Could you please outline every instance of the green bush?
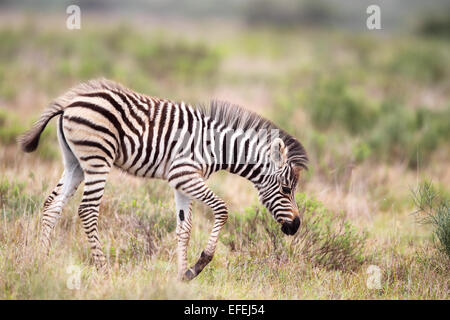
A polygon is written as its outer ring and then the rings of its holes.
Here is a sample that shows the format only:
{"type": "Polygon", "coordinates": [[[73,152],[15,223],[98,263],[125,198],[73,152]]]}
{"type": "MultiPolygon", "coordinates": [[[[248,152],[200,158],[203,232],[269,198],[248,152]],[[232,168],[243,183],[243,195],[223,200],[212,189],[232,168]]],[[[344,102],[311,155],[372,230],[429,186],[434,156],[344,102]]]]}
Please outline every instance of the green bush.
{"type": "Polygon", "coordinates": [[[365,260],[364,252],[367,233],[359,231],[346,220],[343,213],[337,214],[324,207],[321,203],[314,199],[307,197],[304,193],[300,193],[296,196],[299,207],[303,209],[304,219],[304,224],[294,239],[293,246],[293,252],[299,252],[309,261],[313,264],[324,267],[328,269],[336,269],[346,271],[356,270],[365,260]]]}
{"type": "Polygon", "coordinates": [[[25,183],[15,181],[11,181],[5,177],[0,180],[0,208],[1,216],[10,219],[17,216],[21,215],[25,213],[32,213],[38,210],[42,202],[41,196],[35,195],[28,195],[24,193],[25,183]]]}
{"type": "Polygon", "coordinates": [[[323,26],[331,23],[338,19],[335,12],[327,2],[319,0],[295,1],[281,1],[260,0],[256,1],[250,1],[244,9],[245,20],[251,25],[272,25],[280,27],[290,27],[298,25],[317,26],[323,26]]]}
{"type": "Polygon", "coordinates": [[[389,65],[389,70],[394,74],[399,74],[417,81],[435,83],[444,80],[448,74],[449,69],[448,56],[439,47],[434,46],[431,42],[427,44],[421,43],[413,46],[411,45],[400,48],[393,57],[389,65]]]}
{"type": "Polygon", "coordinates": [[[280,243],[282,247],[284,246],[282,232],[278,230],[279,227],[273,220],[263,207],[258,207],[252,208],[248,208],[243,212],[230,215],[225,226],[226,231],[221,236],[221,240],[225,245],[229,246],[232,251],[244,251],[255,254],[263,249],[265,253],[270,253],[265,250],[270,248],[266,245],[275,238],[280,240],[273,242],[275,251],[277,251],[280,243]],[[262,242],[266,242],[265,246],[258,246],[262,242]]]}
{"type": "MultiPolygon", "coordinates": [[[[432,109],[425,107],[409,108],[400,101],[386,97],[381,103],[370,102],[356,91],[351,89],[347,83],[338,76],[334,80],[319,80],[309,91],[304,105],[313,125],[326,139],[315,139],[314,128],[308,129],[309,143],[309,148],[312,158],[322,159],[318,154],[335,151],[334,140],[336,135],[352,143],[352,157],[357,163],[370,159],[385,161],[406,161],[411,168],[426,165],[433,152],[439,148],[446,145],[450,138],[450,106],[440,109],[432,109]]],[[[298,97],[290,99],[281,99],[278,104],[283,111],[276,114],[276,122],[286,128],[290,128],[298,136],[304,135],[295,124],[295,109],[302,97],[298,97]]],[[[332,158],[337,159],[335,154],[332,158]]]]}
{"type": "Polygon", "coordinates": [[[366,141],[372,152],[378,159],[391,161],[395,159],[406,160],[411,168],[415,168],[419,165],[425,165],[430,155],[439,147],[447,142],[450,137],[450,128],[447,123],[450,123],[450,107],[443,110],[432,110],[421,108],[415,110],[409,109],[397,103],[388,101],[382,104],[379,117],[374,127],[367,135],[366,141]]]}
{"type": "Polygon", "coordinates": [[[281,232],[280,225],[274,221],[266,209],[259,207],[248,209],[243,213],[231,215],[226,225],[226,231],[221,237],[221,241],[233,251],[245,252],[251,255],[270,256],[281,261],[288,259],[296,261],[305,260],[313,265],[330,269],[337,269],[345,271],[354,270],[364,262],[363,252],[365,247],[366,233],[357,231],[346,219],[343,214],[337,214],[327,209],[319,202],[313,199],[309,199],[302,193],[298,193],[297,201],[304,214],[304,220],[299,230],[289,243],[287,237],[281,232]]]}
{"type": "Polygon", "coordinates": [[[359,163],[363,162],[366,159],[370,157],[372,153],[372,149],[368,144],[364,142],[362,142],[355,144],[353,147],[353,156],[356,162],[359,163]]]}
{"type": "Polygon", "coordinates": [[[450,38],[450,16],[448,12],[442,13],[444,14],[439,14],[429,15],[423,18],[417,29],[418,33],[427,37],[437,37],[450,38]]]}
{"type": "Polygon", "coordinates": [[[7,46],[0,53],[0,95],[2,99],[13,100],[17,97],[17,89],[11,83],[26,83],[32,79],[33,87],[57,95],[75,83],[93,78],[103,77],[125,82],[134,89],[151,88],[148,84],[159,83],[163,80],[180,81],[202,81],[209,84],[218,72],[223,52],[201,40],[192,41],[181,38],[174,34],[168,34],[157,31],[144,33],[125,25],[97,30],[88,29],[81,33],[74,33],[69,37],[63,32],[47,30],[41,30],[32,24],[20,28],[6,27],[0,30],[0,42],[7,46]],[[34,56],[39,56],[38,60],[30,60],[26,54],[19,55],[22,52],[32,52],[34,56]],[[145,82],[144,86],[134,86],[136,77],[140,83],[145,82]]]}
{"type": "Polygon", "coordinates": [[[338,77],[334,79],[328,79],[320,81],[312,88],[306,107],[311,119],[315,125],[322,129],[326,129],[332,127],[340,127],[352,134],[357,134],[371,128],[377,115],[375,109],[358,93],[350,89],[346,82],[338,77]]]}
{"type": "Polygon", "coordinates": [[[416,215],[420,223],[429,224],[433,226],[433,235],[437,241],[436,246],[450,258],[450,198],[437,191],[430,181],[423,181],[413,193],[413,198],[415,205],[417,208],[416,215]]]}
{"type": "Polygon", "coordinates": [[[218,69],[220,58],[219,53],[211,49],[204,44],[199,42],[189,42],[181,40],[170,42],[159,37],[155,37],[149,41],[139,42],[132,49],[139,65],[149,74],[153,74],[158,77],[166,77],[174,76],[186,80],[192,80],[201,77],[207,78],[215,75],[218,69]]]}
{"type": "Polygon", "coordinates": [[[27,129],[23,126],[20,122],[17,116],[11,112],[4,109],[0,109],[0,142],[4,144],[8,145],[16,143],[17,138],[27,129]]]}

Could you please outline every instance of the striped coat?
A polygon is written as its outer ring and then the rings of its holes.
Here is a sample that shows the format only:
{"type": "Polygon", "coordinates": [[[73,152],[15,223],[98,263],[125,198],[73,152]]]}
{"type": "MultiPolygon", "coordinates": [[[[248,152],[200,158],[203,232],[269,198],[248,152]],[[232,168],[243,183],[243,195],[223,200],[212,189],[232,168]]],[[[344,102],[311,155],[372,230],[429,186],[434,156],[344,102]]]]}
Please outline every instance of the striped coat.
{"type": "Polygon", "coordinates": [[[296,232],[300,224],[300,216],[293,196],[302,169],[306,168],[307,156],[303,147],[297,140],[262,117],[237,106],[215,101],[206,107],[193,107],[186,104],[139,94],[117,83],[106,80],[94,80],[75,87],[54,101],[44,112],[32,128],[20,138],[21,148],[28,153],[37,148],[41,132],[52,118],[59,115],[58,138],[63,156],[65,169],[59,182],[44,203],[42,219],[41,242],[46,251],[50,245],[50,235],[61,213],[63,207],[74,193],[80,183],[84,181],[83,195],[78,212],[89,241],[94,262],[99,269],[106,270],[106,260],[102,251],[98,231],[99,207],[108,175],[113,165],[135,176],[164,179],[173,187],[177,213],[178,268],[179,278],[189,280],[197,276],[211,260],[214,254],[220,230],[226,222],[228,214],[226,204],[208,188],[205,182],[212,173],[223,169],[252,181],[258,191],[260,199],[281,226],[283,232],[290,235],[296,232]],[[207,244],[196,264],[189,269],[187,263],[187,249],[192,226],[192,215],[191,206],[193,200],[199,200],[211,208],[214,215],[214,225],[207,244]]]}

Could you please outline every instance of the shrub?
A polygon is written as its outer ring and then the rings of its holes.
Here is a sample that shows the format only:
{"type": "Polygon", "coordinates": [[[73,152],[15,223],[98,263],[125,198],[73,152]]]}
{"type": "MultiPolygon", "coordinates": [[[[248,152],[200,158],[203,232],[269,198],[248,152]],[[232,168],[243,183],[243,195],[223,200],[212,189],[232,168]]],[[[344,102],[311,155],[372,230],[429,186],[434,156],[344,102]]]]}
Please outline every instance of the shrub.
{"type": "Polygon", "coordinates": [[[353,151],[352,149],[353,156],[356,162],[360,163],[362,162],[369,157],[372,153],[372,149],[368,144],[364,142],[360,142],[353,146],[353,151]]]}
{"type": "Polygon", "coordinates": [[[244,9],[244,13],[247,23],[254,25],[271,25],[283,27],[299,25],[318,26],[322,26],[326,24],[330,24],[338,18],[330,6],[324,1],[311,0],[305,1],[266,1],[251,1],[244,9]]]}
{"type": "Polygon", "coordinates": [[[438,240],[436,244],[437,248],[444,253],[450,258],[450,210],[449,197],[443,195],[435,189],[431,182],[427,181],[423,181],[413,193],[413,198],[415,205],[417,208],[416,214],[420,223],[428,224],[432,225],[434,238],[438,240]]]}
{"type": "Polygon", "coordinates": [[[356,92],[350,90],[345,81],[339,78],[331,80],[323,80],[318,82],[311,91],[307,105],[307,109],[314,124],[320,128],[325,129],[331,126],[340,127],[352,134],[358,134],[371,128],[377,115],[376,110],[367,103],[363,97],[356,92]]]}
{"type": "MultiPolygon", "coordinates": [[[[330,152],[335,149],[335,137],[337,136],[347,139],[351,138],[346,133],[358,138],[353,144],[352,149],[354,161],[361,162],[370,158],[385,161],[406,161],[410,168],[415,168],[420,165],[424,166],[434,151],[445,145],[450,138],[450,107],[439,109],[431,109],[424,107],[413,109],[394,99],[387,98],[379,104],[371,103],[350,89],[346,82],[339,78],[319,81],[309,93],[305,106],[312,123],[327,139],[310,139],[309,148],[312,153],[312,159],[317,154],[321,154],[326,150],[330,152]],[[324,144],[324,140],[333,142],[324,144]],[[340,128],[343,132],[337,132],[340,128]]],[[[291,132],[297,132],[293,112],[295,103],[288,100],[280,100],[279,105],[282,110],[276,118],[277,122],[288,128],[294,128],[291,132]]],[[[313,129],[308,129],[309,136],[314,138],[313,129]]],[[[316,157],[320,159],[324,157],[316,157]]]]}
{"type": "Polygon", "coordinates": [[[336,214],[327,209],[319,202],[313,199],[309,199],[302,193],[298,193],[297,198],[299,207],[303,208],[304,218],[303,224],[290,243],[287,237],[281,232],[279,224],[275,222],[265,208],[259,207],[248,209],[242,214],[231,215],[226,225],[226,232],[221,237],[221,241],[233,251],[244,251],[252,255],[271,256],[279,261],[290,260],[305,260],[314,265],[328,269],[336,269],[346,271],[354,270],[364,262],[363,252],[366,238],[366,234],[357,231],[345,218],[343,214],[336,214]]]}
{"type": "Polygon", "coordinates": [[[381,107],[379,118],[375,126],[367,135],[367,145],[374,151],[373,153],[378,159],[389,160],[398,159],[403,160],[407,160],[410,167],[414,168],[427,161],[432,152],[444,143],[450,138],[450,129],[448,125],[450,118],[450,108],[442,110],[432,110],[421,108],[414,110],[408,109],[400,104],[390,101],[385,101],[381,107]]]}
{"type": "Polygon", "coordinates": [[[448,71],[448,61],[445,53],[441,51],[439,47],[433,46],[431,42],[427,45],[419,44],[412,46],[407,46],[399,50],[392,59],[389,65],[389,70],[394,74],[400,74],[406,77],[424,82],[436,83],[445,79],[448,71]]]}
{"type": "Polygon", "coordinates": [[[150,74],[154,74],[157,77],[175,77],[184,80],[191,80],[199,78],[207,78],[215,75],[218,69],[220,58],[219,52],[210,48],[206,44],[199,42],[189,42],[180,40],[170,42],[159,37],[156,37],[150,41],[138,42],[132,49],[137,61],[142,68],[150,74]]]}
{"type": "Polygon", "coordinates": [[[244,251],[255,254],[260,252],[261,248],[265,253],[269,253],[267,243],[273,242],[272,243],[276,253],[279,244],[284,247],[282,233],[277,230],[278,226],[269,215],[264,208],[259,206],[252,208],[248,208],[243,212],[230,215],[225,226],[227,232],[221,235],[221,240],[225,245],[229,246],[232,251],[244,251]],[[264,242],[267,244],[260,247],[260,242],[264,242]],[[275,238],[280,239],[280,241],[275,241],[275,238]]]}
{"type": "Polygon", "coordinates": [[[7,145],[14,144],[19,135],[23,133],[26,129],[24,127],[19,121],[18,117],[17,117],[12,113],[4,109],[0,109],[0,142],[7,145]]]}
{"type": "Polygon", "coordinates": [[[364,251],[367,234],[359,231],[346,220],[343,213],[337,214],[327,209],[321,203],[314,199],[307,198],[305,194],[301,193],[297,195],[297,201],[300,208],[302,208],[304,216],[304,224],[299,233],[295,237],[293,243],[293,248],[294,252],[300,252],[304,258],[314,265],[325,267],[327,269],[334,269],[346,271],[350,271],[359,267],[365,260],[363,253],[364,251]]]}
{"type": "Polygon", "coordinates": [[[450,38],[450,17],[448,13],[440,14],[428,15],[422,20],[417,29],[418,33],[425,36],[430,37],[437,37],[450,38]]]}

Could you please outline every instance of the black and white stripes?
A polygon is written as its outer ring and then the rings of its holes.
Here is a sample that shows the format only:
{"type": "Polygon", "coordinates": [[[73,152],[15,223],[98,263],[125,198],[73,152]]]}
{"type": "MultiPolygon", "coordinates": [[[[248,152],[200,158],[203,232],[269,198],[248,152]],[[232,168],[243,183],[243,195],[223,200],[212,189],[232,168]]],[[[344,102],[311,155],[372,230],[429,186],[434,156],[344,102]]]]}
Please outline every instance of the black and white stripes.
{"type": "Polygon", "coordinates": [[[177,211],[178,263],[180,279],[193,279],[213,257],[217,243],[219,233],[228,216],[226,204],[208,188],[205,182],[212,173],[222,169],[237,174],[253,182],[259,193],[261,201],[282,225],[282,230],[287,234],[295,234],[301,220],[293,197],[301,169],[306,168],[307,158],[305,150],[299,142],[267,120],[242,108],[221,102],[213,102],[207,107],[193,107],[189,105],[142,95],[109,80],[94,80],[76,87],[54,101],[32,128],[20,140],[23,151],[30,152],[36,149],[40,134],[51,118],[60,114],[58,135],[64,159],[65,171],[60,181],[45,202],[42,223],[42,243],[46,249],[50,244],[50,234],[60,215],[63,206],[73,194],[80,183],[84,181],[84,189],[79,211],[79,215],[91,246],[93,258],[98,268],[104,268],[106,262],[102,251],[97,229],[100,204],[108,174],[114,165],[135,176],[165,179],[174,188],[177,211]],[[191,205],[193,198],[203,202],[214,211],[214,225],[207,244],[198,261],[191,269],[187,268],[187,250],[192,224],[191,205]]]}

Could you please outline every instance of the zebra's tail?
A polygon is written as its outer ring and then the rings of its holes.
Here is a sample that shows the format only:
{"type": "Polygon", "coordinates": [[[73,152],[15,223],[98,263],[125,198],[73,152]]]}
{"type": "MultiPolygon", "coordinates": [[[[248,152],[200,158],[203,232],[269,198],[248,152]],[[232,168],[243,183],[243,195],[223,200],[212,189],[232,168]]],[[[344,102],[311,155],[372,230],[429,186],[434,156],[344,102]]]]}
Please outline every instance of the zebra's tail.
{"type": "Polygon", "coordinates": [[[32,128],[18,138],[18,142],[21,148],[25,152],[31,152],[35,151],[38,146],[41,133],[45,128],[49,121],[54,117],[62,113],[64,108],[56,102],[54,102],[43,112],[39,119],[33,124],[32,128]]]}
{"type": "Polygon", "coordinates": [[[118,88],[122,90],[126,90],[119,83],[105,79],[94,79],[71,88],[71,89],[51,103],[43,113],[37,122],[33,126],[31,129],[18,138],[18,142],[21,148],[25,152],[33,152],[37,148],[41,134],[50,120],[54,117],[64,112],[65,107],[69,105],[75,98],[81,94],[94,90],[98,90],[108,88],[118,88]]]}
{"type": "Polygon", "coordinates": [[[41,134],[50,120],[54,117],[58,115],[63,113],[65,107],[76,97],[80,90],[81,85],[73,88],[64,94],[53,101],[45,110],[40,117],[34,124],[32,128],[18,138],[18,142],[21,148],[25,152],[31,152],[35,151],[38,146],[40,137],[41,134]]]}

